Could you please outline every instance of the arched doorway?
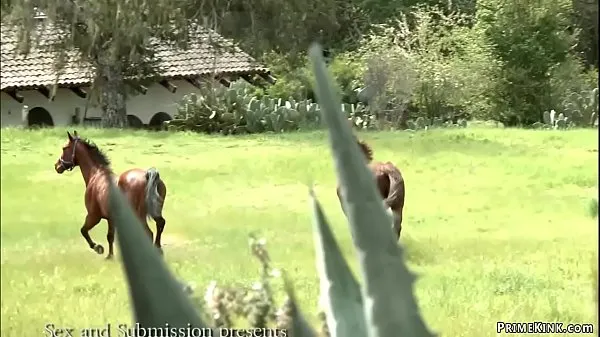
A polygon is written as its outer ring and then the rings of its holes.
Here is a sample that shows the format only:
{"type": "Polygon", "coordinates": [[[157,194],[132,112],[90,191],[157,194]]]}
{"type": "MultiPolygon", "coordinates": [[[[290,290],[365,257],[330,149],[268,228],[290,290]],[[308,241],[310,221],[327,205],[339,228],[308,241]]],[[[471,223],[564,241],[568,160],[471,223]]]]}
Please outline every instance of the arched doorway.
{"type": "Polygon", "coordinates": [[[134,129],[139,129],[143,127],[143,123],[137,116],[133,115],[127,115],[127,117],[128,127],[134,129]]]}
{"type": "Polygon", "coordinates": [[[27,118],[28,126],[33,127],[50,127],[54,126],[52,117],[49,112],[45,109],[41,107],[35,107],[30,109],[28,113],[27,118]]]}
{"type": "Polygon", "coordinates": [[[154,115],[153,116],[148,124],[149,128],[152,129],[157,129],[159,130],[163,128],[163,123],[166,121],[172,120],[172,117],[168,114],[164,112],[159,112],[154,115]]]}

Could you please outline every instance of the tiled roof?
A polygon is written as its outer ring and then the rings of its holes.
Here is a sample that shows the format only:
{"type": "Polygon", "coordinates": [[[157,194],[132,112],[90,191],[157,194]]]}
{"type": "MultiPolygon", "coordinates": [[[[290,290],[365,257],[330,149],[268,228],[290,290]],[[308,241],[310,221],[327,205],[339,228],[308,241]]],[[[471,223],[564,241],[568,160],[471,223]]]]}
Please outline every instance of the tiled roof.
{"type": "MultiPolygon", "coordinates": [[[[155,42],[155,51],[158,58],[159,75],[168,78],[180,76],[194,76],[213,73],[224,74],[264,73],[269,72],[266,68],[257,63],[253,58],[217,34],[206,29],[202,29],[190,43],[186,51],[168,44],[155,42]],[[216,48],[208,41],[209,37],[220,45],[228,45],[230,48],[216,48]]],[[[55,84],[57,74],[55,67],[56,55],[47,48],[39,47],[50,45],[58,40],[58,32],[50,25],[46,25],[45,31],[39,28],[42,39],[38,43],[32,42],[32,47],[28,55],[17,54],[17,30],[2,23],[1,30],[1,74],[0,79],[1,89],[24,87],[32,87],[55,84]]],[[[77,51],[68,51],[66,62],[58,75],[58,85],[65,85],[88,84],[93,78],[93,68],[91,64],[81,62],[77,51]]]]}

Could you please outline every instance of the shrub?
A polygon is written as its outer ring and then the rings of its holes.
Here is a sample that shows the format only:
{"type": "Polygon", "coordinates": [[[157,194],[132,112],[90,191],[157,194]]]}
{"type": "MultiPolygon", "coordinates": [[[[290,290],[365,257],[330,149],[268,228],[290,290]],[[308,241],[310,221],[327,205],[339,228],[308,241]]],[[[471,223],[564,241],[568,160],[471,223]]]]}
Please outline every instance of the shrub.
{"type": "Polygon", "coordinates": [[[571,24],[571,2],[566,0],[545,0],[529,3],[513,0],[482,0],[477,2],[477,23],[474,28],[482,30],[495,58],[500,62],[501,70],[488,96],[492,102],[490,117],[508,126],[529,125],[541,121],[543,111],[553,107],[550,75],[554,67],[567,61],[571,48],[575,42],[574,36],[568,29],[571,24]]]}
{"type": "Polygon", "coordinates": [[[306,57],[298,58],[294,64],[290,63],[289,59],[282,55],[274,52],[265,54],[262,58],[262,62],[266,63],[276,79],[276,83],[267,87],[265,91],[265,95],[271,97],[285,99],[292,97],[297,100],[315,99],[308,78],[309,74],[306,67],[306,57]]]}
{"type": "Polygon", "coordinates": [[[454,70],[450,61],[454,53],[453,30],[457,27],[462,16],[453,13],[446,15],[438,8],[418,6],[408,19],[404,17],[404,27],[409,27],[407,20],[414,20],[414,28],[404,30],[403,49],[410,50],[418,70],[418,79],[413,92],[413,102],[420,112],[419,116],[430,118],[439,117],[452,120],[459,107],[454,104],[461,88],[459,73],[454,70]]]}
{"type": "MultiPolygon", "coordinates": [[[[283,65],[281,60],[275,56],[267,57],[267,63],[277,79],[276,83],[268,87],[265,94],[274,98],[288,99],[290,96],[297,100],[314,100],[315,98],[313,90],[314,78],[305,61],[293,67],[287,65],[283,65]]],[[[349,53],[343,53],[332,58],[330,65],[332,75],[338,85],[343,103],[355,104],[358,102],[356,89],[361,87],[362,83],[364,68],[361,60],[354,57],[349,53]]]]}
{"type": "MultiPolygon", "coordinates": [[[[380,96],[379,108],[394,111],[401,121],[400,126],[407,127],[407,121],[411,118],[423,117],[429,119],[440,118],[445,122],[449,120],[456,124],[459,118],[467,119],[475,115],[483,115],[482,111],[488,110],[489,103],[486,98],[496,65],[483,41],[482,35],[468,27],[471,18],[465,15],[456,13],[445,14],[443,10],[437,7],[417,6],[409,15],[401,17],[395,24],[378,25],[365,40],[361,51],[366,62],[375,66],[368,67],[367,73],[378,74],[370,77],[382,82],[383,74],[393,78],[385,85],[375,85],[373,96],[380,96]]],[[[371,79],[368,84],[375,83],[371,79]]]]}
{"type": "Polygon", "coordinates": [[[361,92],[363,95],[363,99],[368,101],[370,111],[373,115],[373,119],[377,122],[378,129],[390,127],[406,128],[406,122],[409,117],[408,108],[412,96],[415,79],[415,73],[411,68],[412,60],[401,53],[393,54],[368,54],[365,58],[366,67],[365,78],[366,88],[361,92]]]}
{"type": "Polygon", "coordinates": [[[598,199],[596,198],[594,198],[590,200],[588,206],[588,212],[589,216],[593,218],[597,218],[598,216],[598,199]]]}
{"type": "Polygon", "coordinates": [[[186,95],[178,106],[178,111],[176,118],[166,123],[168,130],[189,130],[206,133],[220,133],[225,135],[232,134],[270,132],[280,132],[314,128],[319,126],[318,105],[309,100],[297,101],[292,98],[285,100],[262,96],[260,99],[253,95],[253,88],[244,81],[236,81],[228,88],[214,83],[206,86],[199,95],[194,94],[186,95]]]}
{"type": "Polygon", "coordinates": [[[584,70],[583,66],[575,56],[571,55],[564,62],[552,68],[550,80],[552,107],[557,111],[565,114],[568,119],[575,125],[580,126],[591,126],[598,114],[598,98],[597,79],[598,73],[596,69],[584,70]]]}
{"type": "Polygon", "coordinates": [[[310,88],[310,78],[306,74],[306,70],[304,67],[298,68],[281,75],[275,75],[277,79],[276,83],[268,87],[265,94],[274,98],[280,98],[282,99],[291,97],[297,100],[308,100],[306,99],[314,100],[314,94],[310,88]]]}
{"type": "Polygon", "coordinates": [[[364,65],[360,60],[348,53],[344,53],[335,56],[329,65],[332,76],[338,86],[342,102],[345,103],[354,104],[358,103],[357,90],[363,86],[364,65]]]}
{"type": "Polygon", "coordinates": [[[561,106],[565,114],[574,125],[579,126],[593,126],[598,117],[598,88],[594,88],[594,89],[582,92],[572,92],[561,102],[561,106]]]}
{"type": "MultiPolygon", "coordinates": [[[[348,220],[354,246],[358,250],[360,271],[364,282],[359,284],[347,264],[338,246],[316,197],[311,193],[319,277],[321,281],[321,301],[332,336],[432,336],[420,315],[413,291],[414,275],[408,270],[403,257],[404,250],[395,240],[391,230],[391,219],[386,213],[369,170],[347,123],[340,110],[340,102],[326,72],[319,47],[313,47],[311,51],[316,81],[316,91],[323,109],[322,116],[329,130],[331,147],[340,184],[342,201],[348,210],[348,220]]],[[[166,322],[173,328],[207,328],[206,324],[195,311],[192,301],[186,296],[179,282],[174,279],[156,249],[148,239],[139,221],[123,195],[113,182],[109,180],[110,188],[109,198],[111,215],[118,233],[118,242],[129,287],[136,322],[143,328],[163,328],[166,322]]],[[[314,329],[308,325],[296,303],[290,284],[286,289],[290,299],[290,329],[293,337],[315,336],[314,329]]]]}

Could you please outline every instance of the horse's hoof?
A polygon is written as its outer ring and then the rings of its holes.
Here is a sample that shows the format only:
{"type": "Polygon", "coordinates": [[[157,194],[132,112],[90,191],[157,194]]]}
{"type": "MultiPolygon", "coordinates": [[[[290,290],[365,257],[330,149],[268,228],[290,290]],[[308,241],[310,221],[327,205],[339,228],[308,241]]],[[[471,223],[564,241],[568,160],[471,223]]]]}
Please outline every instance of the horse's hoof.
{"type": "Polygon", "coordinates": [[[98,244],[96,244],[93,249],[97,254],[102,255],[104,253],[104,249],[102,245],[98,244]]]}
{"type": "Polygon", "coordinates": [[[157,247],[158,251],[161,256],[164,256],[164,253],[161,247],[157,247]]]}
{"type": "Polygon", "coordinates": [[[115,256],[110,254],[106,256],[106,260],[113,260],[113,256],[115,256]]]}

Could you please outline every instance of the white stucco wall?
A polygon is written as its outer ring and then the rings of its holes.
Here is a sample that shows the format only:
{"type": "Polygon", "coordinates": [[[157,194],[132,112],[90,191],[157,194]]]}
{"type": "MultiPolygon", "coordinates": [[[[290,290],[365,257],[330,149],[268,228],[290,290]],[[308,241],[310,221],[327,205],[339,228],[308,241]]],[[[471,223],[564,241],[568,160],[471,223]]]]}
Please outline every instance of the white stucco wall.
{"type": "MultiPolygon", "coordinates": [[[[27,105],[29,110],[38,107],[46,109],[52,117],[55,126],[63,126],[71,123],[71,119],[75,112],[75,108],[79,107],[82,118],[87,99],[82,99],[69,89],[59,88],[54,101],[50,101],[37,90],[18,91],[24,98],[23,104],[19,103],[4,92],[1,93],[1,126],[21,125],[21,113],[23,105],[27,105]]],[[[139,94],[128,98],[127,105],[127,113],[138,117],[144,124],[148,124],[153,115],[159,112],[164,112],[174,118],[176,111],[176,104],[185,95],[194,92],[198,93],[198,89],[185,80],[170,81],[177,87],[177,91],[173,94],[160,84],[156,83],[148,87],[146,95],[139,94]]],[[[101,108],[89,106],[85,117],[101,117],[101,108]]]]}

